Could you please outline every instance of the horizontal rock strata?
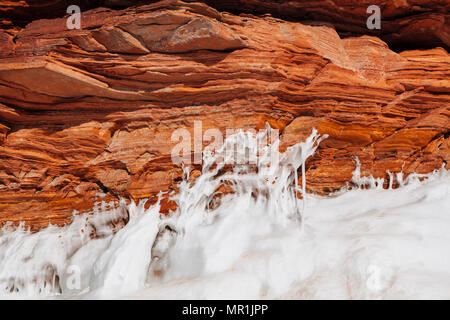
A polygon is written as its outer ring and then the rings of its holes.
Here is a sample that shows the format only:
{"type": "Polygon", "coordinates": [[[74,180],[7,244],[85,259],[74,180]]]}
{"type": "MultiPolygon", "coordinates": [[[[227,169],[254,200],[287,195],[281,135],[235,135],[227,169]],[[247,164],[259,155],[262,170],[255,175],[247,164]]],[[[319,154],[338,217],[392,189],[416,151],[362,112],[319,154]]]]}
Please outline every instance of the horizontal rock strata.
{"type": "MultiPolygon", "coordinates": [[[[394,52],[379,38],[371,36],[340,38],[335,29],[329,26],[305,24],[271,17],[239,16],[219,11],[205,4],[176,1],[164,1],[122,10],[96,9],[82,13],[82,30],[67,30],[65,18],[34,21],[24,28],[0,31],[0,223],[24,221],[34,229],[53,223],[67,223],[74,209],[80,212],[91,210],[95,202],[103,200],[117,203],[119,197],[136,200],[155,197],[158,192],[174,189],[181,177],[182,169],[171,161],[171,150],[177,144],[170,139],[175,129],[185,128],[193,133],[194,121],[202,121],[203,131],[212,128],[264,128],[266,122],[281,132],[282,149],[305,139],[314,127],[329,137],[322,142],[317,152],[306,164],[308,191],[324,194],[343,188],[351,178],[358,157],[363,175],[389,178],[388,172],[427,173],[444,166],[448,169],[450,158],[450,56],[444,48],[394,52]]],[[[162,212],[171,207],[165,202],[162,212]]]]}
{"type": "MultiPolygon", "coordinates": [[[[220,11],[226,11],[236,14],[270,14],[278,18],[314,24],[325,24],[335,28],[342,36],[357,35],[374,35],[379,36],[393,48],[397,50],[404,48],[433,48],[440,45],[448,50],[450,43],[450,0],[410,0],[406,1],[390,0],[250,0],[202,0],[187,0],[187,2],[204,2],[220,11]],[[382,28],[378,30],[367,30],[366,21],[370,14],[366,9],[372,5],[377,5],[381,9],[382,28]]],[[[25,25],[33,20],[47,18],[56,18],[64,15],[68,5],[67,1],[61,0],[24,0],[20,1],[0,1],[0,27],[11,29],[25,25]]],[[[121,8],[133,5],[140,5],[159,1],[157,0],[71,0],[70,5],[79,5],[82,11],[100,7],[121,8]]]]}

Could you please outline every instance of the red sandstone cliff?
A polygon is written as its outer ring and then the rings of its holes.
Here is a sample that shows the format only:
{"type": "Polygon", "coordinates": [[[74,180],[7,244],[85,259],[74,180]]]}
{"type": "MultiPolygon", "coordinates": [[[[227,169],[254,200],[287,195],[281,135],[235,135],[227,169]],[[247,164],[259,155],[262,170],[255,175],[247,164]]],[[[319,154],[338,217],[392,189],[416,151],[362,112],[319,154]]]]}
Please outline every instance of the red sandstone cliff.
{"type": "MultiPolygon", "coordinates": [[[[428,47],[432,48],[437,46],[450,47],[450,0],[444,0],[331,0],[206,0],[202,1],[192,0],[186,0],[186,2],[203,2],[220,11],[226,11],[234,13],[269,14],[279,18],[306,23],[326,23],[337,30],[342,35],[363,35],[370,34],[379,36],[393,47],[428,47]],[[382,29],[370,31],[366,28],[367,8],[370,4],[380,6],[382,13],[382,29]]],[[[62,16],[66,10],[68,2],[64,0],[23,0],[19,1],[0,1],[0,25],[7,29],[12,29],[38,19],[47,18],[57,18],[62,16]]],[[[123,8],[133,5],[141,5],[159,1],[157,0],[73,0],[69,3],[79,5],[83,11],[100,7],[123,8]]]]}
{"type": "Polygon", "coordinates": [[[82,30],[67,30],[65,18],[33,21],[23,28],[14,21],[31,19],[28,15],[23,16],[7,2],[0,2],[0,11],[12,13],[0,35],[0,222],[24,220],[35,229],[52,222],[65,223],[73,210],[88,211],[100,199],[117,201],[119,196],[136,199],[152,197],[160,191],[173,188],[181,175],[181,168],[171,162],[171,133],[182,126],[192,131],[194,120],[203,120],[203,128],[263,128],[266,121],[280,130],[283,147],[302,141],[315,126],[321,134],[328,134],[316,154],[307,164],[307,186],[309,190],[324,193],[339,189],[350,180],[357,155],[362,165],[362,174],[387,178],[387,172],[424,173],[450,165],[450,68],[448,20],[448,2],[434,1],[382,2],[390,20],[379,36],[402,46],[416,37],[418,49],[397,53],[390,50],[387,44],[375,36],[341,37],[328,23],[333,23],[340,32],[362,33],[367,14],[351,1],[342,1],[343,11],[321,1],[312,1],[306,9],[301,1],[278,1],[222,1],[219,9],[257,13],[268,12],[292,21],[266,16],[236,15],[219,11],[205,4],[176,1],[167,1],[119,10],[99,8],[82,13],[82,30]],[[307,11],[311,20],[327,21],[326,25],[306,24],[291,20],[307,11]]]}

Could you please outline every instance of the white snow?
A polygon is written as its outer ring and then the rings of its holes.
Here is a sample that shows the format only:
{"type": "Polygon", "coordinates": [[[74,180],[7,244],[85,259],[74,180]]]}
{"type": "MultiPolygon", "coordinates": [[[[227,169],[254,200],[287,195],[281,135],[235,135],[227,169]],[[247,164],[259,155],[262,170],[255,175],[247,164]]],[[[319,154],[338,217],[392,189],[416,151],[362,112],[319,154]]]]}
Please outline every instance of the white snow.
{"type": "MultiPolygon", "coordinates": [[[[120,209],[89,215],[77,215],[71,225],[61,228],[52,226],[37,233],[11,228],[0,230],[0,296],[4,298],[120,298],[153,299],[395,299],[450,298],[450,173],[442,169],[426,176],[410,175],[405,181],[398,175],[401,188],[384,190],[376,179],[359,176],[359,167],[354,170],[355,185],[370,185],[369,189],[354,188],[329,197],[305,195],[297,185],[296,173],[313,152],[321,139],[314,132],[308,140],[291,148],[275,163],[271,163],[272,175],[257,173],[242,165],[234,167],[234,172],[218,175],[221,164],[217,162],[221,154],[205,154],[204,172],[193,185],[183,180],[178,194],[172,196],[179,208],[168,217],[159,216],[159,203],[145,210],[143,203],[126,206],[130,216],[130,222],[115,234],[107,229],[108,222],[122,213],[120,209]],[[216,189],[225,182],[233,186],[236,193],[223,196],[218,204],[214,196],[216,189]],[[74,290],[70,285],[74,275],[70,266],[80,269],[80,287],[74,290]],[[88,229],[91,224],[103,236],[92,241],[81,229],[88,229]],[[298,199],[295,194],[303,194],[305,201],[298,199]]],[[[246,142],[251,149],[256,146],[258,138],[240,132],[229,143],[246,142]]],[[[259,167],[263,166],[270,153],[262,153],[259,167]]]]}

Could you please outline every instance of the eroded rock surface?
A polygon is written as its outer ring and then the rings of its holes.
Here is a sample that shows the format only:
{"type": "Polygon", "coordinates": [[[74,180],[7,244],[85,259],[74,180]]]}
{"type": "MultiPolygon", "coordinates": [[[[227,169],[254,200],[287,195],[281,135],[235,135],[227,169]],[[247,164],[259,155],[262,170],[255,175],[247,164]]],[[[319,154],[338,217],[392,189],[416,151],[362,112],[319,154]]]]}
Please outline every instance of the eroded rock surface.
{"type": "MultiPolygon", "coordinates": [[[[326,24],[335,28],[342,36],[371,35],[379,36],[393,48],[400,50],[406,48],[433,48],[440,45],[448,50],[450,43],[450,0],[306,0],[200,0],[186,0],[186,2],[203,2],[220,11],[226,11],[236,14],[269,14],[282,19],[314,24],[326,24]],[[381,9],[382,26],[381,30],[367,30],[366,21],[369,15],[367,8],[372,5],[376,5],[381,9]]],[[[62,17],[65,13],[68,5],[67,1],[59,0],[23,0],[19,1],[0,1],[0,25],[4,28],[13,29],[17,26],[23,26],[32,21],[37,19],[62,17]]],[[[136,6],[159,1],[157,0],[72,0],[70,4],[79,5],[82,11],[101,7],[122,8],[132,5],[136,6]]]]}
{"type": "MultiPolygon", "coordinates": [[[[304,24],[270,17],[238,16],[218,11],[206,4],[166,1],[122,10],[96,9],[83,13],[82,30],[66,30],[66,19],[39,20],[14,31],[0,31],[0,221],[25,221],[35,229],[53,223],[66,223],[74,210],[89,211],[98,200],[117,202],[120,196],[130,199],[154,198],[158,192],[173,189],[181,177],[181,168],[171,161],[171,151],[176,143],[170,140],[175,129],[186,128],[193,133],[194,121],[202,121],[203,132],[209,128],[264,128],[266,122],[281,131],[282,148],[302,141],[314,128],[330,137],[322,142],[316,155],[307,162],[307,188],[312,192],[328,193],[345,186],[351,178],[358,156],[362,174],[389,178],[388,172],[425,173],[448,165],[450,158],[450,56],[444,48],[394,52],[379,38],[371,36],[340,38],[334,28],[304,24]]],[[[162,211],[166,211],[171,205],[166,203],[162,211]]]]}

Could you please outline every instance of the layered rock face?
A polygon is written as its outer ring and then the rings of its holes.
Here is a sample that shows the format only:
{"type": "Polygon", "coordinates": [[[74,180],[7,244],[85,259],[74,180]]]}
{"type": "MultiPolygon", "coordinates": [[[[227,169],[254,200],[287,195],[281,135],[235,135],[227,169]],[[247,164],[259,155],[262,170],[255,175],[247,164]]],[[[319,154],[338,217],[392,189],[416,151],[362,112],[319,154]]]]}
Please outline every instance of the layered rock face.
{"type": "MultiPolygon", "coordinates": [[[[170,138],[176,129],[185,128],[193,133],[195,121],[202,121],[202,130],[217,128],[224,132],[228,128],[264,128],[266,122],[280,130],[282,149],[305,139],[314,128],[329,136],[306,165],[307,190],[325,194],[346,186],[359,158],[362,174],[389,179],[388,172],[427,173],[445,166],[448,170],[450,158],[450,57],[445,48],[448,43],[448,29],[439,29],[430,40],[443,47],[394,52],[378,37],[366,36],[341,38],[333,27],[285,20],[268,16],[236,15],[218,11],[206,4],[177,1],[165,1],[120,10],[98,8],[83,13],[81,30],[67,30],[65,18],[33,21],[25,27],[0,31],[0,219],[1,223],[24,221],[35,230],[50,223],[67,223],[74,209],[80,212],[91,210],[97,201],[111,201],[112,205],[121,197],[137,201],[144,198],[155,199],[158,192],[174,189],[182,174],[181,167],[171,161],[171,152],[176,143],[170,138]]],[[[443,2],[417,1],[412,11],[435,10],[446,19],[443,2]]],[[[257,5],[264,10],[264,1],[246,1],[243,7],[249,10],[257,5]]],[[[238,7],[239,1],[223,1],[224,8],[238,7]]],[[[295,1],[277,3],[294,7],[295,1]]],[[[332,6],[323,12],[337,13],[332,6]]],[[[385,35],[403,34],[400,29],[385,35]]]]}
{"type": "Polygon", "coordinates": [[[313,24],[319,22],[327,22],[335,28],[342,35],[362,35],[369,34],[379,36],[392,47],[399,48],[430,47],[442,46],[448,48],[450,44],[450,0],[439,1],[419,0],[398,1],[394,0],[362,0],[358,1],[338,0],[280,0],[276,1],[268,0],[229,0],[221,1],[209,0],[205,2],[221,10],[225,10],[233,12],[268,13],[281,18],[298,21],[309,21],[313,24]],[[367,8],[372,5],[377,5],[382,11],[382,29],[369,31],[366,26],[367,8]]]}
{"type": "MultiPolygon", "coordinates": [[[[392,47],[401,48],[433,47],[440,46],[448,48],[450,44],[450,0],[394,0],[349,0],[220,0],[204,0],[203,2],[220,11],[226,11],[234,13],[267,14],[280,18],[314,24],[325,23],[334,28],[342,35],[363,35],[370,34],[379,36],[392,47]],[[382,10],[382,29],[369,31],[366,26],[367,8],[372,5],[377,5],[382,10]]],[[[5,16],[0,22],[0,26],[9,29],[26,24],[39,18],[53,18],[60,17],[69,4],[64,0],[24,0],[20,1],[6,1],[0,2],[0,14],[5,16]]],[[[133,5],[141,5],[159,1],[154,0],[73,0],[69,3],[79,5],[83,11],[100,7],[121,8],[133,5]]],[[[185,0],[190,3],[198,0],[185,0]]]]}

